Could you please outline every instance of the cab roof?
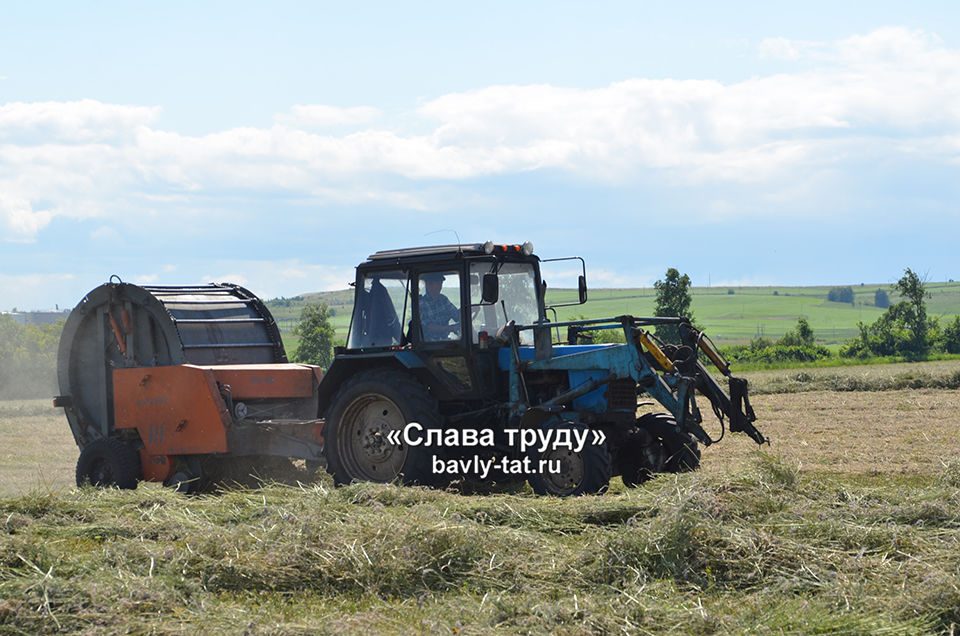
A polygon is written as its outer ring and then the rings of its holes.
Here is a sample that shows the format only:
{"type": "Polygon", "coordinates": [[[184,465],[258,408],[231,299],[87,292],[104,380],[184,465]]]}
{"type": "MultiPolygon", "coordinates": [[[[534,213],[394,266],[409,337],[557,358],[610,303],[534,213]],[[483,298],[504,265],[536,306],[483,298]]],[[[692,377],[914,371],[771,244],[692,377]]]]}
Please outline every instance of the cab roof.
{"type": "Polygon", "coordinates": [[[493,254],[510,254],[518,256],[528,256],[532,254],[532,244],[494,244],[490,241],[486,243],[451,244],[378,251],[368,256],[367,262],[408,259],[427,259],[437,257],[466,256],[481,256],[493,254]]]}

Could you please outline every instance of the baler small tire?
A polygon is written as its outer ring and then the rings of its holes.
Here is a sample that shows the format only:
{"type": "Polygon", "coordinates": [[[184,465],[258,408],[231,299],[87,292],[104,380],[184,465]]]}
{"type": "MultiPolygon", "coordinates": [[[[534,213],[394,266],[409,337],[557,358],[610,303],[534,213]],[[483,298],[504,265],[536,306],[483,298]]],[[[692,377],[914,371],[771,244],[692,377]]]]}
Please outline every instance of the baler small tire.
{"type": "Polygon", "coordinates": [[[327,470],[338,485],[361,481],[388,483],[397,480],[406,485],[438,485],[441,481],[433,474],[432,455],[442,455],[442,450],[425,445],[389,444],[387,437],[391,431],[404,428],[409,423],[416,422],[421,425],[424,439],[428,430],[441,428],[442,422],[438,405],[425,386],[409,373],[391,369],[364,371],[344,382],[331,401],[323,431],[327,470]]]}
{"type": "Polygon", "coordinates": [[[86,445],[81,451],[76,468],[76,482],[78,487],[88,484],[98,487],[108,487],[115,486],[122,489],[136,489],[142,471],[139,453],[128,443],[116,438],[101,438],[86,445]]]}

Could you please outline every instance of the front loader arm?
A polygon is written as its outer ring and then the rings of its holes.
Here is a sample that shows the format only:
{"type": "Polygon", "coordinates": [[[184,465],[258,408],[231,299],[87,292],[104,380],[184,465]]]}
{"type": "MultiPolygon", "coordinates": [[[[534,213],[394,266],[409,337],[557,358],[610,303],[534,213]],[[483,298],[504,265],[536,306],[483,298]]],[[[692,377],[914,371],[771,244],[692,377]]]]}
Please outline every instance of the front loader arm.
{"type": "Polygon", "coordinates": [[[510,402],[517,415],[529,408],[559,407],[611,380],[631,378],[636,382],[637,390],[646,393],[656,400],[673,415],[680,430],[691,434],[706,446],[716,441],[700,426],[702,418],[695,399],[697,391],[710,401],[713,410],[722,423],[727,417],[731,432],[744,432],[759,444],[768,443],[768,439],[753,425],[756,416],[749,402],[747,380],[732,376],[728,365],[706,336],[691,325],[688,319],[675,317],[638,317],[625,315],[610,319],[597,319],[519,327],[515,330],[568,327],[568,345],[576,344],[586,334],[605,329],[623,329],[627,345],[602,347],[556,356],[548,338],[535,345],[535,359],[521,361],[517,335],[512,331],[510,356],[505,357],[505,366],[510,372],[510,402]],[[541,405],[528,404],[523,397],[523,372],[528,371],[550,371],[596,370],[598,374],[590,383],[572,387],[541,405]],[[683,345],[664,345],[644,329],[663,324],[677,325],[683,345]],[[729,379],[727,392],[699,359],[699,350],[729,379]]]}
{"type": "Polygon", "coordinates": [[[729,393],[725,392],[694,354],[693,359],[696,363],[697,389],[710,400],[718,417],[725,414],[729,419],[730,432],[744,432],[760,445],[770,442],[752,423],[757,419],[749,400],[748,391],[748,381],[744,378],[735,377],[731,374],[729,365],[723,358],[703,332],[693,327],[685,318],[679,325],[681,337],[685,345],[690,347],[695,351],[700,350],[728,380],[729,393]]]}
{"type": "MultiPolygon", "coordinates": [[[[683,347],[666,346],[661,349],[643,329],[636,328],[637,340],[649,353],[661,370],[675,376],[673,382],[679,403],[676,418],[679,426],[690,431],[702,441],[706,434],[699,425],[702,420],[694,400],[694,389],[709,400],[715,413],[722,421],[724,417],[728,417],[730,432],[743,432],[759,444],[770,442],[752,423],[757,419],[749,400],[747,379],[732,376],[729,366],[703,332],[691,326],[686,318],[662,318],[663,323],[672,323],[678,325],[683,347]],[[728,393],[717,381],[698,358],[698,350],[728,379],[728,393]]],[[[644,319],[645,324],[658,324],[658,319],[644,319]]]]}

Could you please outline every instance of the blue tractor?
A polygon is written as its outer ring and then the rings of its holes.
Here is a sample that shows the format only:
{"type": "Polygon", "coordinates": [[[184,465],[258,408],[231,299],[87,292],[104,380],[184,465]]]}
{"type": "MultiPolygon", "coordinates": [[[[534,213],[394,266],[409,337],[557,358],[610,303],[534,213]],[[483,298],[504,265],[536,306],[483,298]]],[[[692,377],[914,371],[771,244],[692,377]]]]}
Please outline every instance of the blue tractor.
{"type": "MultiPolygon", "coordinates": [[[[626,315],[609,319],[565,322],[549,321],[539,260],[529,243],[499,245],[488,242],[378,251],[357,267],[354,310],[346,346],[339,349],[319,388],[321,405],[326,405],[323,435],[327,468],[338,483],[365,481],[437,485],[457,479],[509,482],[527,480],[537,493],[566,496],[603,492],[617,474],[631,487],[658,473],[688,471],[700,465],[700,447],[717,442],[704,429],[695,394],[708,400],[722,427],[747,434],[760,445],[768,440],[752,425],[756,418],[748,400],[746,380],[734,377],[712,343],[685,318],[645,318],[626,315]],[[624,344],[591,344],[591,335],[612,329],[622,332],[624,344]],[[665,324],[675,326],[679,343],[663,344],[649,330],[665,324]],[[717,367],[727,386],[706,370],[705,361],[717,367]],[[663,411],[649,410],[657,402],[663,411]]],[[[587,301],[585,268],[579,279],[579,304],[587,301]]]]}

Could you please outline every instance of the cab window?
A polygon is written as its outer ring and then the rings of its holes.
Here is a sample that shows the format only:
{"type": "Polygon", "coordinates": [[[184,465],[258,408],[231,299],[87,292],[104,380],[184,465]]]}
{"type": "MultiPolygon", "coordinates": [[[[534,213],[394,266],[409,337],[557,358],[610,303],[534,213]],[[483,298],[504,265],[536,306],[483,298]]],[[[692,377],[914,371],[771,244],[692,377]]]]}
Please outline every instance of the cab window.
{"type": "Polygon", "coordinates": [[[404,342],[404,325],[411,310],[408,295],[409,282],[408,275],[403,271],[369,272],[358,283],[360,290],[357,294],[351,325],[348,347],[353,348],[396,346],[404,342]]]}
{"type": "Polygon", "coordinates": [[[426,272],[419,275],[419,317],[422,341],[429,342],[460,340],[461,325],[459,273],[453,269],[444,271],[426,272]]]}
{"type": "MultiPolygon", "coordinates": [[[[477,343],[480,331],[486,331],[492,339],[502,327],[510,321],[515,321],[517,325],[529,325],[539,321],[539,311],[536,288],[536,280],[533,265],[526,263],[501,263],[479,262],[470,264],[470,289],[472,324],[472,342],[477,343]],[[499,300],[495,305],[481,305],[481,288],[482,276],[487,273],[494,273],[498,274],[499,300]]],[[[533,345],[533,335],[531,330],[520,331],[520,343],[526,345],[533,345]]]]}

